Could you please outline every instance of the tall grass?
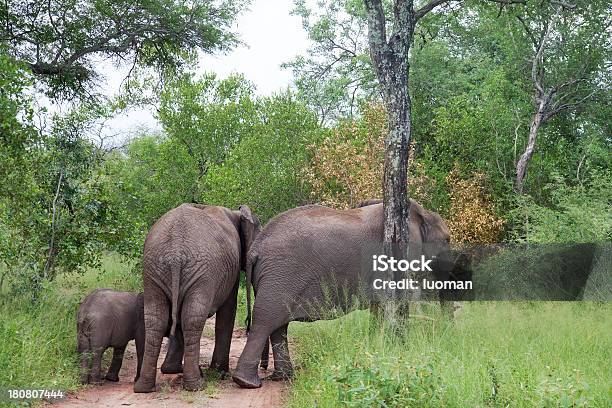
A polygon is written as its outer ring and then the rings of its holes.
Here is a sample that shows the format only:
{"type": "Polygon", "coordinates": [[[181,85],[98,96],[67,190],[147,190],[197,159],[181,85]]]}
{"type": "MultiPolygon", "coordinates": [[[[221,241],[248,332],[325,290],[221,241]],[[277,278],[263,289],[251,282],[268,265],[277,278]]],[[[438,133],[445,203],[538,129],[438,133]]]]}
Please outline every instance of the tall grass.
{"type": "Polygon", "coordinates": [[[11,388],[46,388],[66,390],[72,390],[78,387],[78,366],[76,348],[76,311],[82,299],[95,288],[104,287],[120,290],[137,291],[141,289],[141,276],[133,273],[130,265],[123,262],[117,256],[109,255],[103,258],[102,265],[98,268],[89,270],[83,275],[62,274],[53,282],[45,284],[35,303],[31,303],[31,297],[9,297],[4,293],[0,299],[0,368],[0,389],[11,388]]]}
{"type": "Polygon", "coordinates": [[[289,335],[296,342],[297,355],[295,359],[298,369],[289,400],[289,407],[328,407],[341,406],[364,407],[384,406],[393,407],[571,407],[587,406],[600,407],[612,406],[612,359],[612,305],[605,303],[572,303],[550,302],[545,303],[475,302],[464,305],[454,322],[444,322],[437,307],[429,306],[427,314],[435,320],[412,320],[403,335],[398,336],[370,327],[369,312],[358,311],[337,320],[312,323],[292,323],[289,335]]]}

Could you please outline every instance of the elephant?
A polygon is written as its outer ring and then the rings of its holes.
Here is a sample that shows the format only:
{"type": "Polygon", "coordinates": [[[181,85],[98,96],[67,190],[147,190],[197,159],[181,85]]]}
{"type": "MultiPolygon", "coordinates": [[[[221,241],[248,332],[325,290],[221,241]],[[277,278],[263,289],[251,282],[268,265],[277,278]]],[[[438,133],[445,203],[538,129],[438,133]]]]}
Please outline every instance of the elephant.
{"type": "MultiPolygon", "coordinates": [[[[121,367],[125,349],[129,341],[135,340],[137,355],[137,372],[134,382],[139,379],[145,342],[144,307],[144,298],[143,293],[121,292],[108,289],[96,289],[85,298],[79,308],[77,315],[77,351],[81,358],[81,376],[80,380],[82,384],[94,383],[100,385],[102,381],[100,372],[102,355],[107,348],[113,347],[113,355],[111,364],[105,377],[106,380],[116,382],[120,379],[118,375],[121,367]]],[[[179,326],[176,337],[180,340],[170,343],[163,367],[177,367],[173,370],[161,370],[166,373],[177,373],[182,372],[182,360],[183,356],[182,335],[179,326]]],[[[169,335],[170,327],[166,328],[165,336],[169,335]]]]}
{"type": "MultiPolygon", "coordinates": [[[[129,341],[135,340],[138,360],[136,381],[140,375],[145,337],[144,316],[143,312],[144,302],[142,293],[126,292],[120,292],[109,289],[96,289],[85,298],[79,308],[77,315],[77,351],[81,359],[81,384],[91,383],[98,384],[102,383],[100,371],[102,355],[107,348],[113,347],[113,355],[111,364],[105,377],[109,381],[117,382],[125,349],[129,341]]],[[[180,366],[182,359],[182,347],[179,343],[175,343],[166,356],[166,362],[177,361],[180,366]]]]}
{"type": "MultiPolygon", "coordinates": [[[[275,367],[273,374],[268,378],[274,380],[291,378],[293,371],[287,343],[287,328],[290,321],[311,321],[328,318],[321,311],[320,304],[327,304],[343,313],[349,312],[351,306],[349,301],[359,290],[363,258],[363,244],[369,242],[383,243],[383,208],[380,200],[371,200],[354,209],[338,210],[319,205],[309,205],[292,209],[273,218],[258,236],[248,253],[246,266],[247,284],[247,327],[250,319],[250,284],[255,292],[252,320],[247,342],[233,374],[233,381],[243,388],[256,388],[262,386],[256,370],[269,338],[272,343],[275,367]],[[341,289],[335,292],[326,290],[325,283],[341,289]]],[[[438,213],[425,210],[419,203],[411,200],[410,219],[409,223],[411,246],[428,243],[437,245],[441,252],[449,248],[450,231],[438,213]]],[[[448,261],[448,268],[453,263],[448,261]]]]}
{"type": "Polygon", "coordinates": [[[204,385],[199,364],[201,335],[207,318],[216,314],[215,337],[215,346],[210,367],[229,374],[229,352],[236,310],[240,270],[245,268],[246,253],[261,228],[259,220],[246,205],[240,206],[238,212],[223,207],[199,204],[183,204],[162,216],[151,228],[145,241],[143,256],[144,312],[146,341],[140,378],[134,384],[134,392],[153,392],[155,388],[157,361],[164,332],[169,323],[171,338],[175,337],[177,324],[181,326],[184,343],[183,388],[190,391],[201,390],[204,385]]]}

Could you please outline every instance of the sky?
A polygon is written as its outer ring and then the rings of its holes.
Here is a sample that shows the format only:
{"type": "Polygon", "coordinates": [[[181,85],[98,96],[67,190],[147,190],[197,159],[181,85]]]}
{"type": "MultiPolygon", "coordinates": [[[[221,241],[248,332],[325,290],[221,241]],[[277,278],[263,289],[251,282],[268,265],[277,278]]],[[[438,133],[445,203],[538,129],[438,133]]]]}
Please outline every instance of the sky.
{"type": "MultiPolygon", "coordinates": [[[[290,0],[253,0],[249,10],[243,13],[237,20],[236,29],[243,44],[225,55],[201,55],[196,73],[215,72],[221,79],[232,73],[241,73],[249,80],[255,84],[257,94],[266,95],[285,89],[291,84],[292,74],[290,70],[281,69],[281,64],[306,51],[308,44],[307,33],[303,30],[300,17],[289,15],[294,3],[290,0]]],[[[159,129],[159,125],[150,111],[141,109],[130,111],[126,114],[117,117],[107,123],[106,134],[118,134],[120,139],[125,140],[142,128],[159,129]]],[[[100,68],[107,81],[106,88],[109,95],[118,94],[122,81],[128,73],[129,67],[114,67],[109,64],[100,68]]]]}

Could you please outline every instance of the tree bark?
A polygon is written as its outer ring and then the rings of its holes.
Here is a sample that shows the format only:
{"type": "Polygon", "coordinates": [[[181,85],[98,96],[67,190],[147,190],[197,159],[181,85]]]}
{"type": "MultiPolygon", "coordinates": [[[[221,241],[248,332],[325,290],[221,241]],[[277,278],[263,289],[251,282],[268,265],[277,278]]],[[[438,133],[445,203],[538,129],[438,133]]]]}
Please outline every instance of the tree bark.
{"type": "Polygon", "coordinates": [[[538,110],[532,119],[530,126],[529,136],[526,148],[517,163],[516,168],[516,177],[514,185],[515,191],[519,194],[523,193],[524,180],[526,176],[528,165],[533,155],[537,138],[538,132],[544,121],[544,114],[542,111],[538,110]]]}

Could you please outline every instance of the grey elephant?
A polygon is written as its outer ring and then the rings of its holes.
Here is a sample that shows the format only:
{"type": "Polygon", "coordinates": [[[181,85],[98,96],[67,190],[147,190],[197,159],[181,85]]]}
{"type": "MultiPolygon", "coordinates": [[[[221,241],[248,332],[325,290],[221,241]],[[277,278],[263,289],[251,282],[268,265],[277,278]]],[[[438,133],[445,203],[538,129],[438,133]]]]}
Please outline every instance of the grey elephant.
{"type": "Polygon", "coordinates": [[[216,206],[193,204],[183,204],[162,216],[151,229],[145,241],[143,259],[144,307],[146,338],[141,374],[134,386],[134,392],[151,392],[155,390],[156,365],[164,332],[169,323],[171,337],[175,335],[177,325],[181,325],[184,342],[183,388],[191,391],[202,389],[203,382],[199,365],[201,335],[207,318],[216,314],[215,337],[215,346],[210,367],[225,372],[229,372],[229,352],[236,310],[239,272],[244,269],[246,253],[260,229],[259,221],[247,206],[240,206],[238,211],[216,206]]]}
{"type": "MultiPolygon", "coordinates": [[[[318,205],[299,207],[283,213],[270,220],[253,244],[247,258],[247,306],[250,312],[250,283],[256,295],[252,313],[252,323],[247,342],[232,378],[242,388],[256,388],[262,386],[256,370],[269,338],[272,344],[275,368],[269,379],[289,379],[293,373],[287,342],[287,328],[290,321],[310,321],[327,318],[321,310],[321,305],[328,305],[344,313],[351,309],[351,297],[359,291],[359,275],[362,268],[364,243],[383,241],[383,208],[379,199],[363,203],[358,209],[338,210],[318,205]],[[331,291],[325,284],[331,282],[333,287],[331,291]]],[[[428,243],[438,243],[441,248],[447,248],[450,240],[450,233],[442,218],[436,213],[428,211],[412,200],[410,215],[410,232],[411,246],[428,243]]]]}
{"type": "MultiPolygon", "coordinates": [[[[101,358],[105,350],[109,347],[113,347],[113,355],[111,364],[106,375],[106,380],[115,382],[119,380],[119,375],[125,349],[129,341],[135,340],[136,345],[138,362],[136,380],[138,379],[142,362],[145,333],[143,307],[143,293],[120,292],[109,289],[96,289],[85,298],[79,308],[77,315],[77,350],[81,359],[81,384],[91,383],[98,384],[102,383],[101,372],[101,358]]],[[[182,346],[181,342],[175,342],[167,353],[164,365],[168,367],[175,367],[174,372],[182,372],[182,346]]]]}

